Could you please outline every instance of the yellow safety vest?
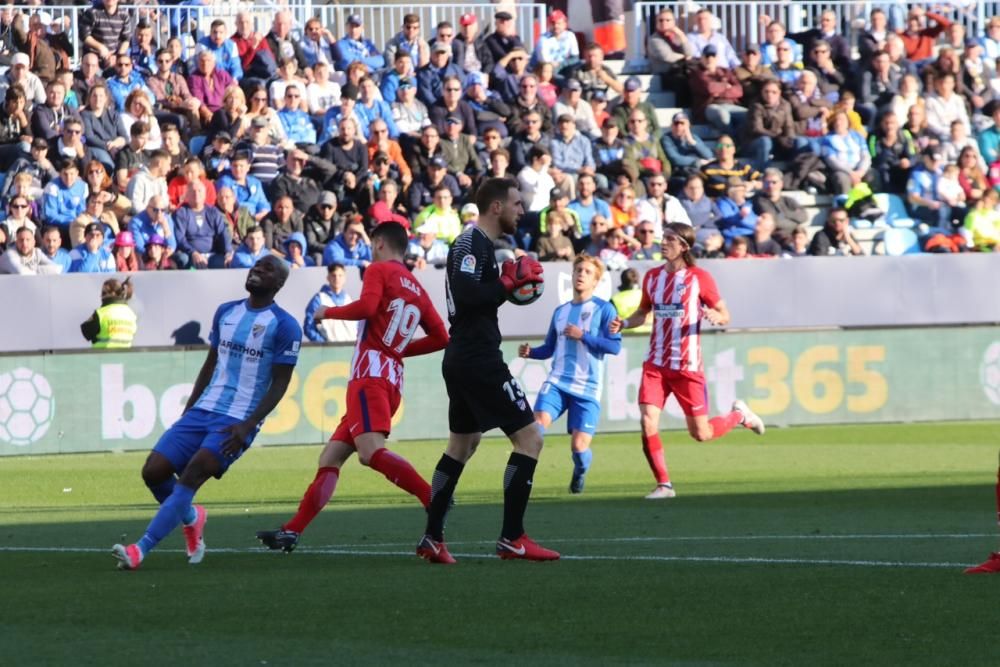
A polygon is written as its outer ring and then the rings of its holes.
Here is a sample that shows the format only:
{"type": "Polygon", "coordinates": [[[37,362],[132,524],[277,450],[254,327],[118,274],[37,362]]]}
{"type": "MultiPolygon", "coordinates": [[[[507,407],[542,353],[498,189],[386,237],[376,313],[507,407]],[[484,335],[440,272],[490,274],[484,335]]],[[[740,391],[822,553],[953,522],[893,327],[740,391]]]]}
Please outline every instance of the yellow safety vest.
{"type": "MultiPolygon", "coordinates": [[[[611,302],[615,307],[620,318],[625,319],[635,312],[639,307],[642,297],[642,290],[638,288],[628,290],[620,291],[612,297],[611,302]]],[[[639,333],[648,333],[653,329],[649,323],[624,331],[639,333]]]]}
{"type": "Polygon", "coordinates": [[[137,329],[137,316],[129,306],[123,303],[110,303],[101,307],[96,310],[100,327],[97,337],[93,344],[93,348],[98,349],[121,348],[130,348],[137,329]]]}

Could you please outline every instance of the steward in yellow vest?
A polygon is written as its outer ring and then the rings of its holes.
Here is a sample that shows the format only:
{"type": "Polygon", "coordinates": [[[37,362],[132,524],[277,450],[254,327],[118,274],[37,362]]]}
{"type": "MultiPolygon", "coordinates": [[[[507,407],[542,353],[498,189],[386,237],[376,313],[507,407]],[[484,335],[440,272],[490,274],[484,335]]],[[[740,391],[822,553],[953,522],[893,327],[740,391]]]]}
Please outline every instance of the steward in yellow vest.
{"type": "MultiPolygon", "coordinates": [[[[642,289],[638,271],[633,268],[629,268],[621,273],[620,291],[612,297],[611,302],[615,307],[620,318],[624,319],[636,311],[640,304],[642,296],[642,289]]],[[[651,333],[652,327],[647,317],[647,323],[628,331],[637,333],[651,333]]]]}
{"type": "Polygon", "coordinates": [[[102,304],[87,321],[81,324],[81,334],[92,343],[93,349],[130,348],[137,329],[137,316],[127,303],[134,293],[129,278],[122,282],[112,279],[105,281],[102,287],[102,304]]]}

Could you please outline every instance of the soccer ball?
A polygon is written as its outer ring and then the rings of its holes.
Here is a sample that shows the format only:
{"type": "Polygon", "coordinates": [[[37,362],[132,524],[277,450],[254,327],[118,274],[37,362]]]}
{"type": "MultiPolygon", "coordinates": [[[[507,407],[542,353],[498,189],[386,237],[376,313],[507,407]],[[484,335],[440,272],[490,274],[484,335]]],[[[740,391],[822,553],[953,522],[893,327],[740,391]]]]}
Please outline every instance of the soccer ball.
{"type": "Polygon", "coordinates": [[[994,342],[985,350],[980,367],[980,382],[985,394],[989,401],[995,405],[1000,405],[1000,342],[994,342]]]}
{"type": "Polygon", "coordinates": [[[42,438],[48,430],[54,415],[55,403],[49,383],[43,375],[24,367],[0,374],[0,439],[15,446],[26,446],[42,438]]]}
{"type": "Polygon", "coordinates": [[[538,300],[542,295],[544,291],[544,282],[530,282],[516,288],[507,295],[508,301],[516,305],[528,305],[538,300]]]}

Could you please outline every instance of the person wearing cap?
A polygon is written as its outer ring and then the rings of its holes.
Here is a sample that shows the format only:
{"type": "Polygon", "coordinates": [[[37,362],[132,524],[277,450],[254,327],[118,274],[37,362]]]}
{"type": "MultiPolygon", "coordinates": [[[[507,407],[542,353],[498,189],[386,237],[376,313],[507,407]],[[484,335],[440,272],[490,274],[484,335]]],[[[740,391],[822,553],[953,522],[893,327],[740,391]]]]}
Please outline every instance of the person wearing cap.
{"type": "Polygon", "coordinates": [[[570,198],[574,198],[576,188],[575,181],[580,174],[595,174],[596,165],[593,156],[593,149],[590,139],[578,130],[574,117],[567,113],[559,116],[550,146],[552,157],[552,167],[557,172],[551,172],[554,178],[567,192],[570,198]]]}
{"type": "Polygon", "coordinates": [[[429,220],[422,224],[409,243],[406,253],[406,261],[416,270],[421,270],[430,266],[436,268],[442,268],[446,265],[449,248],[449,244],[438,238],[438,230],[437,221],[429,220]]]}
{"type": "Polygon", "coordinates": [[[303,71],[307,78],[311,77],[311,71],[299,42],[292,33],[294,19],[292,13],[286,9],[275,12],[271,29],[263,39],[277,64],[284,59],[291,58],[295,60],[299,70],[303,71]]]}
{"type": "Polygon", "coordinates": [[[347,274],[344,265],[332,262],[327,268],[326,282],[312,298],[307,305],[302,326],[305,337],[310,341],[319,343],[330,342],[354,342],[357,338],[357,322],[351,320],[325,319],[318,322],[313,318],[316,312],[325,308],[349,305],[355,300],[346,291],[347,274]]]}
{"type": "Polygon", "coordinates": [[[578,79],[567,79],[564,85],[559,98],[554,107],[553,112],[557,119],[565,114],[571,116],[577,129],[584,135],[592,140],[600,136],[600,130],[596,122],[593,109],[589,103],[583,99],[582,91],[583,87],[578,79]]]}
{"type": "Polygon", "coordinates": [[[116,271],[116,263],[111,251],[104,245],[105,238],[103,226],[99,223],[91,223],[86,226],[84,242],[76,246],[70,253],[70,262],[69,273],[112,273],[116,271]]]}
{"type": "Polygon", "coordinates": [[[357,86],[351,83],[347,83],[341,89],[340,106],[331,107],[324,113],[323,128],[319,138],[319,143],[324,144],[333,138],[338,137],[340,122],[345,118],[353,119],[357,127],[361,127],[362,121],[360,114],[356,109],[358,99],[360,92],[357,86]]]}
{"type": "Polygon", "coordinates": [[[140,267],[139,260],[136,249],[136,245],[131,233],[127,230],[123,230],[116,235],[114,240],[112,252],[115,261],[117,273],[138,271],[140,267]]]}
{"type": "Polygon", "coordinates": [[[739,57],[729,40],[721,33],[715,29],[716,18],[710,9],[699,9],[695,15],[694,22],[695,29],[687,34],[688,40],[694,57],[701,59],[704,55],[704,50],[710,45],[714,48],[719,57],[719,62],[732,69],[739,65],[739,57]]]}
{"type": "Polygon", "coordinates": [[[318,266],[322,263],[322,256],[326,245],[335,238],[344,226],[344,221],[337,212],[338,201],[335,194],[330,191],[324,191],[319,196],[316,202],[306,213],[303,219],[303,231],[307,241],[306,252],[318,266]]]}
{"type": "Polygon", "coordinates": [[[923,150],[920,163],[911,170],[906,189],[908,208],[911,216],[935,228],[951,231],[952,208],[937,198],[937,185],[942,174],[943,156],[939,146],[929,146],[923,150]]]}
{"type": "MultiPolygon", "coordinates": [[[[278,176],[280,169],[284,162],[285,148],[277,144],[272,137],[272,126],[264,116],[256,116],[250,123],[249,131],[244,135],[244,139],[237,144],[229,155],[228,162],[230,168],[232,163],[232,155],[236,152],[245,152],[249,154],[250,160],[250,175],[259,180],[266,189],[278,176]]],[[[287,142],[290,147],[295,145],[287,142]]]]}
{"type": "MultiPolygon", "coordinates": [[[[413,13],[408,13],[403,16],[403,23],[401,29],[386,45],[383,55],[385,63],[395,63],[397,54],[406,53],[415,67],[421,67],[427,64],[430,58],[430,46],[421,33],[420,17],[413,13]]],[[[385,99],[390,100],[396,99],[394,94],[385,99]]]]}
{"type": "Polygon", "coordinates": [[[133,19],[131,13],[119,6],[119,0],[104,0],[81,13],[79,20],[79,36],[85,53],[96,53],[105,67],[113,65],[116,55],[126,53],[134,30],[133,19]]]}
{"type": "Polygon", "coordinates": [[[568,19],[565,13],[561,10],[556,9],[549,14],[548,20],[549,30],[542,34],[536,44],[532,55],[531,66],[533,67],[542,62],[548,62],[553,64],[557,70],[576,63],[580,57],[576,35],[568,29],[568,19]]]}
{"type": "Polygon", "coordinates": [[[460,15],[458,33],[452,43],[453,61],[466,72],[479,72],[488,73],[493,70],[494,60],[485,40],[486,35],[480,32],[480,25],[477,15],[471,12],[460,15]]]}
{"type": "Polygon", "coordinates": [[[773,70],[768,66],[762,64],[760,48],[757,44],[750,44],[741,55],[741,64],[734,72],[738,80],[744,88],[744,95],[743,102],[748,106],[753,103],[760,100],[760,89],[765,82],[772,80],[777,80],[773,70]]]}
{"type": "Polygon", "coordinates": [[[546,234],[550,224],[550,217],[554,214],[562,217],[564,235],[575,241],[582,239],[584,229],[580,216],[574,209],[570,208],[571,195],[568,191],[558,186],[549,191],[549,204],[539,212],[538,230],[542,234],[546,234]]]}
{"type": "Polygon", "coordinates": [[[393,118],[401,134],[401,140],[410,145],[418,138],[422,129],[431,124],[428,109],[417,97],[417,89],[414,81],[410,78],[401,78],[397,89],[396,100],[391,103],[393,118]]]}
{"type": "Polygon", "coordinates": [[[630,76],[625,81],[621,98],[612,110],[611,115],[619,129],[619,133],[624,136],[628,130],[628,122],[633,110],[639,110],[646,118],[650,134],[657,135],[661,132],[657,119],[655,109],[649,101],[642,100],[642,83],[636,76],[630,76]]]}
{"type": "Polygon", "coordinates": [[[673,116],[669,130],[663,134],[661,144],[672,167],[671,190],[676,191],[682,189],[687,175],[698,172],[702,166],[712,161],[714,157],[712,151],[705,142],[692,131],[690,118],[687,113],[680,111],[673,116]]]}
{"type": "Polygon", "coordinates": [[[334,44],[334,57],[336,69],[344,72],[352,62],[359,61],[365,64],[370,70],[377,71],[385,68],[386,60],[371,40],[365,38],[363,34],[363,22],[359,14],[350,14],[346,20],[346,34],[334,44]]]}
{"type": "Polygon", "coordinates": [[[708,44],[702,51],[701,62],[695,69],[691,84],[692,98],[692,112],[696,121],[710,123],[721,132],[737,135],[748,110],[739,104],[744,94],[743,88],[733,70],[720,66],[717,48],[712,44],[708,44]]]}
{"type": "Polygon", "coordinates": [[[484,136],[487,129],[495,129],[503,137],[507,136],[507,121],[513,112],[510,106],[504,102],[500,95],[488,87],[488,76],[481,72],[471,72],[466,75],[464,86],[465,91],[463,99],[472,109],[479,135],[484,136]]]}
{"type": "Polygon", "coordinates": [[[140,269],[144,271],[176,270],[177,266],[174,260],[167,252],[166,240],[162,237],[155,234],[148,239],[145,250],[141,254],[140,269]]]}
{"type": "Polygon", "coordinates": [[[520,50],[526,52],[523,42],[517,34],[517,28],[513,15],[506,11],[499,11],[494,16],[494,32],[486,36],[484,42],[494,63],[499,63],[508,54],[515,50],[520,50]]]}
{"type": "Polygon", "coordinates": [[[456,178],[447,172],[447,163],[442,156],[438,155],[429,160],[422,174],[416,178],[406,192],[407,202],[407,210],[414,216],[434,203],[434,194],[438,187],[443,186],[447,187],[451,193],[451,201],[458,201],[461,197],[461,189],[456,178]]]}
{"type": "Polygon", "coordinates": [[[24,90],[26,101],[26,113],[30,113],[34,105],[41,104],[45,101],[45,89],[44,85],[37,75],[29,70],[30,60],[28,54],[21,52],[17,52],[12,56],[10,67],[3,76],[5,84],[8,89],[18,85],[24,90]]]}
{"type": "Polygon", "coordinates": [[[461,81],[464,74],[459,66],[451,62],[451,46],[443,43],[435,43],[431,50],[430,60],[425,66],[418,68],[416,74],[419,99],[430,108],[441,100],[444,90],[444,79],[453,77],[457,80],[455,85],[458,89],[458,98],[461,94],[461,81]]]}
{"type": "Polygon", "coordinates": [[[268,186],[268,193],[272,202],[280,197],[287,196],[291,199],[296,210],[303,214],[309,211],[318,201],[325,189],[325,184],[333,178],[336,172],[336,165],[318,156],[314,156],[298,148],[288,150],[285,163],[278,175],[268,186]]]}
{"type": "Polygon", "coordinates": [[[59,175],[47,156],[49,145],[45,138],[35,138],[31,141],[28,153],[21,152],[20,156],[8,167],[6,178],[0,191],[0,200],[8,201],[18,174],[25,172],[31,175],[32,186],[40,190],[50,181],[59,175]]]}
{"type": "Polygon", "coordinates": [[[30,71],[36,74],[43,83],[49,83],[54,79],[56,68],[56,58],[53,50],[47,41],[48,28],[52,21],[52,15],[47,12],[38,12],[30,15],[26,29],[23,21],[15,23],[13,31],[13,43],[16,49],[30,55],[30,71]]]}
{"type": "Polygon", "coordinates": [[[456,177],[461,188],[467,193],[485,173],[485,168],[482,164],[475,148],[474,138],[464,133],[462,120],[460,116],[454,115],[447,115],[445,123],[446,129],[440,139],[440,143],[442,150],[442,156],[448,164],[449,173],[456,177]]]}

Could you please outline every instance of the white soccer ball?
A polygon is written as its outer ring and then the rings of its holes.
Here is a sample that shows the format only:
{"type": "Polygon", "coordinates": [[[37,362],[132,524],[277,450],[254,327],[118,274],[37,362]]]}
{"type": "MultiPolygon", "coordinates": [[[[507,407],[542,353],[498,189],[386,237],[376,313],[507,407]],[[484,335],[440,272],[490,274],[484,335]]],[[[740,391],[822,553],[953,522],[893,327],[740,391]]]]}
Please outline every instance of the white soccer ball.
{"type": "Polygon", "coordinates": [[[980,367],[980,382],[986,396],[994,405],[1000,405],[1000,342],[994,342],[985,351],[980,367]]]}
{"type": "Polygon", "coordinates": [[[37,441],[45,435],[54,416],[55,404],[50,384],[44,376],[30,369],[22,367],[0,374],[0,440],[16,446],[25,446],[37,441]]]}
{"type": "Polygon", "coordinates": [[[542,295],[544,291],[544,282],[530,282],[519,287],[510,292],[507,297],[508,301],[516,305],[528,305],[538,300],[542,295]]]}

